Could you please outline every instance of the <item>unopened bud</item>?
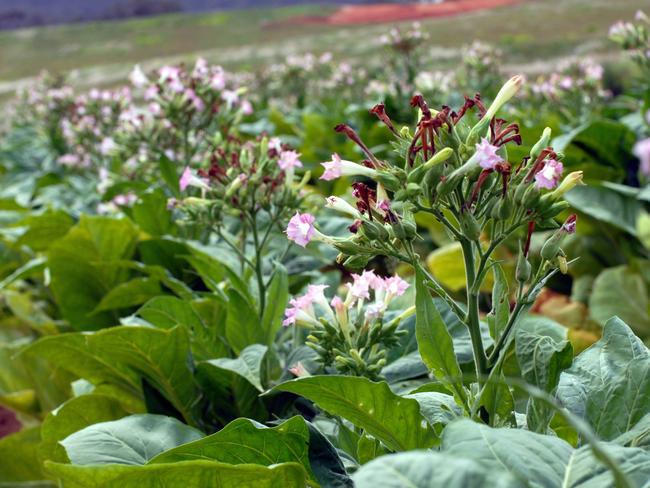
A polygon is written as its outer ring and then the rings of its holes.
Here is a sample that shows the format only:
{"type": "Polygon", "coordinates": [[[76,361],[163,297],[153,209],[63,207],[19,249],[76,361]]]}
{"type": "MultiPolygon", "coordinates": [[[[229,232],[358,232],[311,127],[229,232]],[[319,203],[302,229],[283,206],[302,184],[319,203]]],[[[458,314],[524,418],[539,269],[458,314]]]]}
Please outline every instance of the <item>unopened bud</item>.
{"type": "Polygon", "coordinates": [[[460,225],[462,232],[465,236],[471,240],[478,240],[480,236],[481,232],[481,226],[471,212],[466,212],[460,216],[460,225]]]}
{"type": "Polygon", "coordinates": [[[543,131],[542,135],[532,148],[530,152],[530,160],[535,161],[540,154],[544,148],[548,147],[552,133],[551,128],[547,127],[543,131]]]}
{"type": "Polygon", "coordinates": [[[520,246],[518,259],[516,267],[516,279],[518,282],[523,284],[529,280],[531,275],[532,269],[531,265],[520,246]]]}
{"type": "Polygon", "coordinates": [[[551,200],[559,200],[564,194],[578,185],[584,185],[583,178],[583,171],[574,171],[565,177],[561,184],[552,192],[548,195],[551,200]]]}

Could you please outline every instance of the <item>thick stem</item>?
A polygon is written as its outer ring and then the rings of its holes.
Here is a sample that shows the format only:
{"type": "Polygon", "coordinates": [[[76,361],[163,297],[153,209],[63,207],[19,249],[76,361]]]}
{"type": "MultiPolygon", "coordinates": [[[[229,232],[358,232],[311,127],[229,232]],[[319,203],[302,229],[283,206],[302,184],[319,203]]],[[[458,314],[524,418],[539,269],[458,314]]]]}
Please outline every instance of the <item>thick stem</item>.
{"type": "Polygon", "coordinates": [[[479,314],[479,294],[478,290],[481,286],[475,286],[476,274],[474,260],[474,255],[471,241],[464,239],[461,242],[466,271],[467,301],[468,312],[466,324],[468,327],[472,344],[474,359],[479,386],[481,386],[488,373],[488,367],[487,360],[481,336],[479,314]]]}
{"type": "Polygon", "coordinates": [[[257,226],[257,220],[255,214],[253,214],[252,223],[252,232],[255,249],[255,268],[254,268],[258,284],[260,308],[259,313],[261,319],[264,315],[264,313],[266,302],[266,288],[264,283],[264,279],[262,267],[262,261],[261,257],[262,251],[258,235],[257,226]]]}

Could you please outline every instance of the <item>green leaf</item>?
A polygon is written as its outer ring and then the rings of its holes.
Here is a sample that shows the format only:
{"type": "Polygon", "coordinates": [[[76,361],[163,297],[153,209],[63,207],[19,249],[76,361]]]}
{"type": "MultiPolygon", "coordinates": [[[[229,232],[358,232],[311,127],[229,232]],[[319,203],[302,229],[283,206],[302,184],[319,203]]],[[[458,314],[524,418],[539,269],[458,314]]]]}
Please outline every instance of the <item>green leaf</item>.
{"type": "Polygon", "coordinates": [[[323,487],[342,488],[353,488],[353,484],[346,471],[343,463],[336,450],[324,434],[319,431],[312,423],[307,422],[310,435],[309,444],[309,461],[311,469],[315,477],[323,487]]]}
{"type": "Polygon", "coordinates": [[[281,328],[282,319],[289,297],[287,270],[282,265],[278,263],[275,269],[274,274],[267,291],[266,304],[262,320],[262,328],[266,333],[267,337],[264,343],[269,345],[273,343],[278,330],[281,328]]]}
{"type": "Polygon", "coordinates": [[[128,415],[118,400],[103,395],[87,394],[69,400],[47,416],[43,422],[41,429],[42,442],[39,451],[42,458],[60,462],[67,462],[68,460],[64,450],[59,442],[71,434],[96,423],[119,419],[128,415]]]}
{"type": "Polygon", "coordinates": [[[241,464],[257,464],[267,466],[288,462],[293,462],[304,465],[306,471],[310,473],[308,455],[309,432],[303,418],[296,416],[275,427],[270,428],[249,419],[240,418],[230,423],[217,433],[163,452],[150,460],[148,464],[172,463],[195,460],[210,460],[234,465],[241,464]]]}
{"type": "Polygon", "coordinates": [[[312,401],[329,414],[341,416],[380,440],[391,450],[399,451],[429,447],[435,444],[435,434],[421,414],[418,402],[413,399],[401,397],[392,393],[385,382],[376,383],[365,378],[359,377],[329,375],[305,377],[289,381],[274,387],[272,391],[286,391],[302,396],[312,401]]]}
{"type": "Polygon", "coordinates": [[[416,334],[419,351],[424,362],[433,373],[454,395],[460,402],[464,402],[465,394],[462,382],[462,373],[455,354],[452,338],[435,304],[425,283],[425,277],[421,270],[416,270],[416,334]]]}
{"type": "Polygon", "coordinates": [[[159,281],[151,278],[135,278],[131,280],[118,285],[106,294],[95,308],[92,313],[93,314],[110,310],[128,308],[143,304],[153,297],[163,294],[159,281]]]}
{"type": "Polygon", "coordinates": [[[91,314],[105,295],[118,284],[128,279],[128,271],[120,267],[103,266],[102,263],[132,258],[138,236],[137,230],[129,220],[82,216],[80,222],[69,231],[67,235],[50,246],[48,263],[51,274],[51,287],[62,314],[76,330],[93,330],[116,324],[116,317],[111,313],[91,314]]]}
{"type": "Polygon", "coordinates": [[[228,300],[226,327],[225,333],[228,343],[235,352],[239,353],[248,346],[254,344],[262,344],[266,342],[267,334],[260,324],[258,313],[242,295],[235,289],[230,289],[228,293],[228,300]]]}
{"type": "Polygon", "coordinates": [[[419,403],[422,416],[427,419],[430,425],[435,429],[437,433],[441,433],[443,428],[449,423],[462,415],[462,411],[455,402],[453,397],[444,393],[436,392],[417,392],[405,396],[405,398],[410,398],[414,399],[419,403]]]}
{"type": "Polygon", "coordinates": [[[171,231],[173,226],[170,212],[167,208],[167,197],[161,189],[152,190],[140,194],[138,199],[132,207],[132,215],[134,220],[143,231],[154,236],[158,236],[166,234],[171,231]]]}
{"type": "Polygon", "coordinates": [[[569,444],[559,438],[538,434],[523,430],[506,428],[494,428],[465,419],[449,424],[443,433],[441,451],[447,455],[474,460],[491,470],[508,472],[527,486],[559,487],[563,485],[564,472],[573,449],[569,444]]]}
{"type": "Polygon", "coordinates": [[[207,361],[203,364],[231,372],[244,378],[258,390],[263,393],[264,389],[261,382],[261,373],[263,361],[269,347],[258,344],[253,344],[242,350],[238,358],[233,359],[229,358],[221,358],[207,361]]]}
{"type": "Polygon", "coordinates": [[[642,207],[640,202],[636,198],[624,195],[610,188],[593,186],[580,186],[573,189],[565,195],[565,199],[570,203],[573,208],[600,221],[607,223],[625,231],[632,235],[636,235],[636,221],[642,207]]]}
{"type": "Polygon", "coordinates": [[[650,411],[650,352],[623,321],[616,317],[609,320],[605,325],[602,338],[575,358],[572,367],[562,373],[557,391],[558,400],[572,413],[585,419],[599,436],[606,440],[613,439],[628,431],[650,411]]]}
{"type": "Polygon", "coordinates": [[[48,478],[43,474],[41,461],[38,455],[38,448],[40,441],[40,430],[37,426],[36,428],[28,428],[0,439],[0,486],[3,486],[3,482],[6,482],[8,487],[19,486],[18,482],[27,481],[43,480],[48,478]]]}
{"type": "Polygon", "coordinates": [[[603,325],[614,316],[618,316],[632,328],[638,335],[645,337],[650,335],[650,300],[646,283],[641,275],[628,266],[620,266],[609,268],[600,273],[594,282],[592,292],[589,301],[589,307],[592,318],[603,325]]]}
{"type": "Polygon", "coordinates": [[[524,486],[507,473],[492,470],[475,461],[437,452],[410,452],[383,456],[361,467],[352,477],[356,488],[402,488],[406,487],[421,488],[481,488],[486,487],[503,488],[524,486]]]}
{"type": "Polygon", "coordinates": [[[248,465],[239,465],[235,466],[211,461],[185,461],[171,464],[158,464],[139,466],[114,465],[110,466],[77,466],[46,462],[45,467],[47,472],[62,482],[65,488],[154,488],[169,487],[198,488],[281,488],[305,486],[306,476],[302,466],[292,463],[281,464],[271,467],[248,465]]]}
{"type": "Polygon", "coordinates": [[[386,448],[383,447],[380,441],[369,435],[365,434],[361,435],[357,444],[357,450],[356,454],[359,464],[363,465],[380,456],[387,454],[386,448]]]}
{"type": "Polygon", "coordinates": [[[72,464],[84,466],[89,465],[116,464],[143,465],[159,454],[175,447],[194,441],[203,437],[201,432],[188,426],[173,418],[159,415],[145,414],[138,414],[112,421],[96,423],[72,434],[61,441],[72,464]]]}
{"type": "Polygon", "coordinates": [[[19,246],[27,246],[36,251],[43,251],[49,248],[52,243],[65,235],[74,223],[73,219],[67,213],[60,210],[49,210],[39,215],[31,215],[18,224],[28,228],[18,239],[16,243],[19,246]]]}
{"type": "Polygon", "coordinates": [[[159,167],[161,176],[173,194],[176,198],[181,198],[179,182],[180,180],[177,170],[177,165],[162,153],[159,160],[159,167]]]}
{"type": "Polygon", "coordinates": [[[185,327],[190,334],[193,356],[198,360],[204,360],[222,355],[224,347],[222,339],[222,329],[224,325],[218,321],[211,321],[209,328],[194,308],[195,303],[186,301],[172,296],[157,296],[147,302],[135,313],[148,322],[158,327],[168,329],[177,326],[185,327]]]}
{"type": "Polygon", "coordinates": [[[113,383],[132,393],[142,394],[141,379],[146,378],[183,416],[190,424],[193,420],[192,409],[197,397],[196,387],[189,365],[189,341],[187,331],[181,327],[166,330],[137,326],[121,326],[93,333],[74,333],[42,338],[27,348],[24,353],[40,356],[72,372],[96,385],[104,383],[113,383]]]}
{"type": "MultiPolygon", "coordinates": [[[[552,320],[541,317],[531,317],[522,321],[517,328],[515,334],[515,350],[522,377],[527,382],[539,388],[548,393],[552,393],[558,384],[561,372],[571,366],[573,358],[573,350],[571,344],[566,338],[566,329],[552,320]],[[564,335],[564,339],[558,340],[556,337],[564,335]]],[[[531,398],[527,407],[528,428],[532,431],[545,433],[554,413],[549,406],[531,398]]]]}

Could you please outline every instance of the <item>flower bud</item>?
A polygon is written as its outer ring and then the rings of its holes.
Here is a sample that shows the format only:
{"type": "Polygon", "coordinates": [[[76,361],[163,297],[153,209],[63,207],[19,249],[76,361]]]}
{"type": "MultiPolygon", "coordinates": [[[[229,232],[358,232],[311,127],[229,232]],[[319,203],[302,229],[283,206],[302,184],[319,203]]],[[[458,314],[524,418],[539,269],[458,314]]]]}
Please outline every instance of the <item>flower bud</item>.
{"type": "Polygon", "coordinates": [[[544,209],[539,211],[539,213],[541,220],[546,220],[555,217],[563,211],[570,207],[569,203],[565,201],[561,201],[552,204],[544,209]]]}
{"type": "Polygon", "coordinates": [[[560,229],[557,230],[544,244],[540,253],[542,258],[549,261],[555,259],[561,251],[560,246],[565,236],[568,234],[574,233],[576,229],[576,222],[577,220],[576,215],[570,215],[560,229]]]}
{"type": "Polygon", "coordinates": [[[362,226],[365,234],[368,239],[373,240],[380,240],[384,241],[388,239],[389,235],[387,229],[381,224],[375,221],[363,221],[362,226]]]}
{"type": "Polygon", "coordinates": [[[584,185],[583,178],[583,171],[574,171],[565,177],[561,184],[552,192],[549,194],[549,198],[554,201],[560,199],[564,194],[578,185],[584,185]]]}
{"type": "Polygon", "coordinates": [[[367,265],[370,260],[372,256],[368,255],[358,254],[360,255],[350,256],[342,263],[344,267],[355,270],[358,269],[363,269],[367,265]]]}
{"type": "Polygon", "coordinates": [[[530,160],[535,161],[540,154],[544,148],[548,147],[552,133],[551,128],[547,127],[543,131],[542,135],[532,148],[530,152],[530,160]]]}
{"type": "Polygon", "coordinates": [[[400,180],[394,175],[390,173],[384,172],[383,171],[377,173],[375,177],[377,181],[383,185],[386,188],[391,191],[397,191],[400,187],[400,180]]]}
{"type": "Polygon", "coordinates": [[[534,208],[539,201],[540,197],[540,192],[538,188],[534,185],[530,185],[525,193],[523,198],[522,205],[526,208],[534,208]]]}
{"type": "Polygon", "coordinates": [[[397,238],[401,240],[408,241],[414,239],[416,235],[417,229],[416,224],[410,220],[401,219],[391,225],[394,233],[397,238]]]}
{"type": "Polygon", "coordinates": [[[487,129],[491,120],[505,103],[507,103],[517,92],[523,83],[524,79],[521,75],[516,75],[509,79],[501,88],[486,113],[476,125],[471,130],[467,138],[466,144],[471,145],[475,144],[479,138],[487,129]]]}

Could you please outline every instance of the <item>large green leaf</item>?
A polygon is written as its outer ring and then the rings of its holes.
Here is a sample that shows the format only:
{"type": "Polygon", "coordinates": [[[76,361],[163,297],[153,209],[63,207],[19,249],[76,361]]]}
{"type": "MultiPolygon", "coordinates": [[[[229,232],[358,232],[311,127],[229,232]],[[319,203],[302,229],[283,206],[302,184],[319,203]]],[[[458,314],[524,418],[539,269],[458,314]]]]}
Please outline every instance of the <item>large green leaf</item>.
{"type": "MultiPolygon", "coordinates": [[[[530,317],[520,322],[515,333],[515,350],[522,377],[527,382],[548,393],[552,393],[557,385],[562,371],[571,366],[573,358],[573,350],[571,344],[566,338],[566,328],[549,319],[541,317],[530,317]],[[558,341],[558,337],[565,336],[558,341]]],[[[545,433],[554,411],[544,404],[531,397],[527,407],[528,428],[536,432],[545,433]]]]}
{"type": "Polygon", "coordinates": [[[111,421],[101,422],[90,425],[70,435],[61,441],[72,464],[77,465],[92,465],[115,464],[143,465],[160,453],[186,443],[192,442],[203,437],[201,432],[190,427],[173,418],[159,415],[145,414],[138,414],[111,421]]]}
{"type": "Polygon", "coordinates": [[[557,391],[558,398],[569,411],[585,419],[600,437],[607,440],[613,439],[629,430],[650,411],[650,352],[623,321],[617,318],[613,318],[605,324],[602,338],[576,358],[571,368],[562,373],[557,391]]]}
{"type": "Polygon", "coordinates": [[[257,464],[267,466],[288,462],[295,462],[303,465],[308,473],[310,471],[308,455],[309,431],[302,417],[294,417],[277,426],[270,428],[249,419],[241,418],[230,423],[217,433],[169,450],[158,455],[149,461],[150,464],[165,463],[172,463],[191,460],[209,460],[232,464],[257,464]]]}
{"type": "Polygon", "coordinates": [[[72,218],[66,212],[59,210],[49,210],[39,215],[31,215],[18,224],[22,226],[26,226],[26,230],[18,239],[16,244],[28,246],[35,251],[42,251],[48,249],[52,243],[65,235],[72,226],[74,222],[72,218]]]}
{"type": "Polygon", "coordinates": [[[264,391],[261,381],[262,366],[268,347],[260,344],[253,344],[242,350],[239,356],[235,359],[227,358],[222,358],[206,361],[204,364],[206,368],[209,366],[237,374],[245,379],[261,392],[264,391]]]}
{"type": "Polygon", "coordinates": [[[290,463],[269,467],[250,465],[232,465],[211,461],[186,461],[170,464],[156,464],[141,466],[112,465],[108,466],[78,466],[46,462],[45,467],[47,472],[60,481],[65,488],[170,488],[174,487],[193,488],[276,488],[303,487],[306,483],[306,473],[301,465],[290,463]]]}
{"type": "Polygon", "coordinates": [[[59,442],[75,432],[96,423],[119,419],[128,414],[117,400],[104,395],[86,394],[69,400],[47,416],[43,422],[41,429],[42,442],[39,450],[42,458],[62,462],[68,462],[66,454],[59,442]]]}
{"type": "Polygon", "coordinates": [[[431,296],[428,288],[425,284],[425,277],[421,271],[417,269],[416,274],[416,334],[419,351],[424,362],[427,366],[440,381],[447,386],[457,399],[464,399],[465,395],[462,379],[462,373],[455,354],[452,338],[431,296]]]}
{"type": "Polygon", "coordinates": [[[626,266],[620,266],[609,268],[600,273],[594,282],[592,292],[589,301],[589,307],[592,318],[601,324],[605,324],[612,316],[618,316],[640,336],[645,337],[650,335],[650,298],[648,294],[648,288],[641,274],[626,266]]]}
{"type": "Polygon", "coordinates": [[[565,198],[571,205],[575,209],[598,220],[614,226],[623,230],[633,235],[636,235],[636,222],[641,209],[641,203],[634,197],[626,195],[607,187],[587,186],[579,186],[567,193],[565,198]]]}
{"type": "Polygon", "coordinates": [[[137,312],[139,316],[148,322],[160,328],[171,328],[179,325],[187,328],[190,335],[193,355],[197,361],[222,356],[225,348],[222,338],[224,325],[218,318],[207,325],[194,307],[196,303],[170,296],[159,296],[153,298],[144,304],[137,312]]]}
{"type": "Polygon", "coordinates": [[[93,314],[110,310],[128,308],[142,304],[154,297],[163,294],[159,280],[146,277],[139,277],[119,284],[108,292],[97,305],[93,311],[93,314]]]}
{"type": "Polygon", "coordinates": [[[329,414],[341,416],[380,440],[391,450],[398,451],[428,447],[434,445],[436,441],[435,433],[420,413],[420,407],[416,400],[395,395],[384,381],[377,383],[361,377],[341,376],[332,375],[304,377],[289,381],[276,386],[272,391],[286,391],[302,396],[312,401],[329,414]]]}
{"type": "Polygon", "coordinates": [[[517,480],[507,473],[490,469],[480,463],[472,460],[437,452],[409,452],[383,456],[361,467],[352,477],[356,488],[402,488],[406,487],[421,488],[512,488],[526,486],[523,482],[517,480]]]}
{"type": "Polygon", "coordinates": [[[58,240],[50,247],[48,262],[51,274],[51,287],[62,314],[76,330],[87,330],[96,329],[115,324],[117,320],[116,316],[108,312],[91,315],[106,293],[120,283],[128,279],[128,271],[120,267],[103,266],[103,263],[130,258],[134,251],[138,236],[137,230],[129,220],[100,217],[83,216],[79,224],[71,229],[66,236],[58,240]]]}
{"type": "Polygon", "coordinates": [[[166,330],[137,326],[121,326],[93,333],[74,333],[48,337],[40,339],[26,349],[25,354],[34,354],[72,372],[96,385],[107,382],[115,384],[133,393],[141,393],[141,378],[145,378],[181,413],[187,422],[193,422],[192,408],[197,398],[196,387],[189,364],[189,341],[186,329],[179,327],[166,330]]]}
{"type": "Polygon", "coordinates": [[[42,470],[42,464],[38,454],[38,447],[41,439],[40,434],[40,429],[37,427],[23,430],[0,439],[0,486],[3,486],[3,482],[7,483],[7,487],[20,486],[19,482],[34,481],[47,479],[42,470]]]}
{"type": "Polygon", "coordinates": [[[558,438],[517,429],[501,428],[497,429],[465,419],[450,424],[443,433],[441,451],[449,455],[472,459],[493,470],[505,470],[525,484],[531,480],[531,486],[558,487],[562,486],[565,468],[573,450],[569,444],[558,438]]]}
{"type": "Polygon", "coordinates": [[[132,207],[132,215],[134,220],[143,231],[155,236],[166,234],[172,230],[173,225],[170,212],[167,208],[167,197],[161,189],[152,190],[140,194],[138,199],[132,207]]]}

